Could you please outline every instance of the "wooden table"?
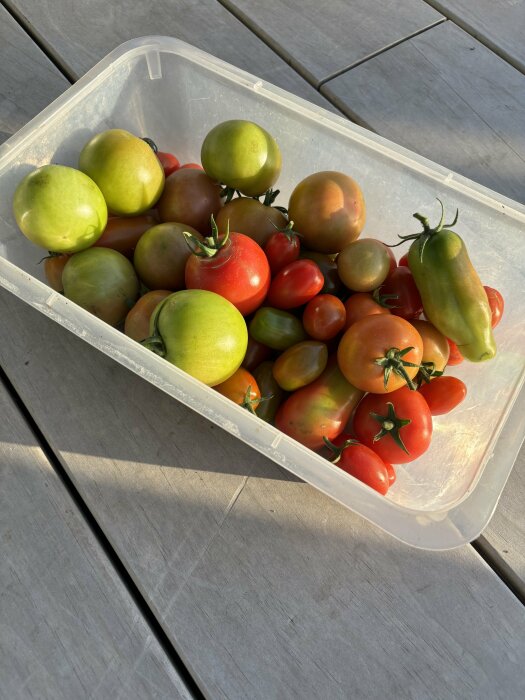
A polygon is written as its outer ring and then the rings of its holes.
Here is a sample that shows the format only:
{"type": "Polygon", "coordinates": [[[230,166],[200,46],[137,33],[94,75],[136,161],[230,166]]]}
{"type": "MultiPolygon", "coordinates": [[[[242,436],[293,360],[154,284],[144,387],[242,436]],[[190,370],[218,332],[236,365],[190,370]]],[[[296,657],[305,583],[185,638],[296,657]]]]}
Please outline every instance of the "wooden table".
{"type": "MultiPolygon", "coordinates": [[[[376,698],[514,700],[525,696],[525,516],[525,452],[521,452],[491,524],[476,542],[448,552],[432,553],[406,547],[309,487],[1,289],[0,484],[0,698],[107,699],[121,698],[341,699],[376,698]]],[[[457,0],[333,0],[329,3],[240,0],[105,2],[101,0],[4,0],[0,9],[0,138],[4,141],[114,47],[131,37],[159,34],[180,38],[350,119],[521,202],[525,202],[525,10],[524,3],[457,0]]]]}

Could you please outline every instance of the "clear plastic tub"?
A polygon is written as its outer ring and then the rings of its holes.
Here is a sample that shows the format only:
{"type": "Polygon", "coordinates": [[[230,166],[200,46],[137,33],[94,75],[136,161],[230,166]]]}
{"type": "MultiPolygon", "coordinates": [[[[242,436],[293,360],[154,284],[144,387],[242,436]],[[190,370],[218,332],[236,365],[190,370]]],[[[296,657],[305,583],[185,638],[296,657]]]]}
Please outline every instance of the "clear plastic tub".
{"type": "Polygon", "coordinates": [[[525,429],[525,392],[522,388],[525,365],[524,207],[305,101],[173,38],[148,37],[127,42],[115,50],[0,148],[0,285],[149,381],[330,496],[404,542],[426,549],[449,549],[473,540],[488,523],[520,448],[525,429]],[[286,205],[291,190],[300,179],[318,170],[340,170],[356,178],[363,190],[369,211],[364,234],[393,243],[399,234],[420,230],[412,212],[428,213],[432,222],[439,217],[438,196],[451,214],[460,207],[458,231],[465,240],[484,284],[500,289],[506,300],[505,316],[497,329],[498,356],[482,366],[465,362],[452,370],[468,384],[468,399],[450,415],[436,418],[432,446],[423,457],[397,470],[397,481],[384,498],[288,437],[174,367],[56,293],[35,276],[41,252],[18,232],[11,211],[12,196],[20,179],[33,168],[50,162],[76,166],[79,150],[92,134],[117,126],[154,139],[164,151],[173,151],[181,160],[195,161],[206,132],[220,121],[232,118],[252,119],[265,127],[278,140],[284,157],[279,202],[286,205]]]}

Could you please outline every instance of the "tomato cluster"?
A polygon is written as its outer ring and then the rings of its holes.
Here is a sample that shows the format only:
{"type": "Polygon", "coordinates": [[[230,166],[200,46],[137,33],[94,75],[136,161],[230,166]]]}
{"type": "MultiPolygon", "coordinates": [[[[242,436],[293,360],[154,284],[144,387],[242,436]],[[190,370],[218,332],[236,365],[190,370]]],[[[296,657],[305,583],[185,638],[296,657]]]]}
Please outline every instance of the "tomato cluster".
{"type": "MultiPolygon", "coordinates": [[[[396,478],[394,465],[416,461],[430,446],[434,417],[452,411],[467,395],[463,381],[443,372],[464,360],[458,346],[429,321],[406,253],[397,262],[391,248],[375,238],[360,237],[366,218],[365,198],[357,182],[345,173],[326,171],[314,173],[295,185],[286,209],[273,203],[280,192],[273,190],[281,170],[281,152],[274,138],[256,123],[235,119],[218,125],[202,139],[201,163],[181,164],[175,155],[157,150],[154,144],[116,129],[98,135],[83,148],[78,165],[100,190],[108,212],[101,211],[98,190],[94,195],[91,219],[105,222],[95,236],[91,229],[85,245],[73,209],[63,237],[57,236],[57,223],[42,217],[27,181],[22,183],[15,198],[15,215],[22,231],[32,240],[53,250],[44,262],[48,284],[89,311],[314,451],[384,495],[396,478]],[[142,162],[142,182],[129,184],[142,162]],[[30,219],[36,224],[24,228],[21,222],[30,219]]],[[[503,299],[498,291],[485,286],[494,328],[502,317],[503,299]]],[[[70,175],[62,171],[50,173],[60,186],[70,175]]],[[[86,183],[75,174],[80,189],[86,183]]]]}

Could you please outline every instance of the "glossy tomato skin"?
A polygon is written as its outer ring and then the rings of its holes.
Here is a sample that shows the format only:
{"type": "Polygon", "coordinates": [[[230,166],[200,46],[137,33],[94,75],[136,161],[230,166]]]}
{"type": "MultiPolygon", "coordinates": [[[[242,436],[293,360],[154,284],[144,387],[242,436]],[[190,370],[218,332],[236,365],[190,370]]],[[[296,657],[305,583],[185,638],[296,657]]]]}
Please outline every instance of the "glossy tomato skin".
{"type": "Polygon", "coordinates": [[[408,258],[408,252],[407,252],[399,259],[398,266],[402,266],[409,267],[408,258]]]}
{"type": "Polygon", "coordinates": [[[320,292],[324,283],[324,278],[318,265],[311,260],[301,259],[290,263],[280,270],[271,281],[267,299],[268,305],[280,309],[290,309],[299,307],[308,302],[320,292]]]}
{"type": "Polygon", "coordinates": [[[104,247],[116,250],[129,258],[133,257],[134,251],[137,244],[142,235],[150,228],[156,225],[158,221],[156,214],[152,212],[133,217],[126,217],[114,216],[109,218],[106,226],[102,234],[93,246],[98,247],[104,247]]]}
{"type": "Polygon", "coordinates": [[[254,413],[258,407],[261,396],[259,387],[255,378],[250,372],[241,366],[233,375],[223,382],[214,386],[214,389],[237,404],[243,406],[254,413]]]}
{"type": "Polygon", "coordinates": [[[446,365],[453,366],[458,365],[462,363],[464,359],[459,350],[456,344],[451,340],[447,337],[447,342],[449,346],[449,357],[446,365]]]}
{"type": "Polygon", "coordinates": [[[326,294],[331,294],[343,299],[348,295],[348,290],[342,282],[338,274],[336,256],[331,254],[321,253],[314,251],[307,250],[301,247],[300,258],[304,258],[312,260],[319,266],[324,279],[324,284],[321,293],[326,294]]]}
{"type": "Polygon", "coordinates": [[[448,413],[458,406],[465,398],[467,393],[467,386],[459,379],[452,376],[441,376],[433,379],[428,383],[421,384],[419,391],[425,399],[433,416],[442,415],[448,413]]]}
{"type": "Polygon", "coordinates": [[[216,221],[220,234],[225,234],[227,230],[240,232],[252,238],[263,247],[271,236],[276,232],[276,228],[281,229],[286,227],[287,220],[284,214],[276,208],[265,204],[255,199],[247,197],[238,197],[223,205],[217,214],[216,221]]]}
{"type": "Polygon", "coordinates": [[[399,316],[408,320],[417,319],[423,311],[423,304],[412,274],[407,266],[401,266],[395,268],[389,275],[381,286],[380,291],[380,295],[392,295],[398,298],[392,298],[388,299],[388,305],[392,314],[399,316]]]}
{"type": "Polygon", "coordinates": [[[422,363],[432,363],[432,370],[443,372],[449,360],[450,350],[449,345],[444,335],[428,321],[419,319],[411,322],[421,336],[423,343],[422,363]]]}
{"type": "Polygon", "coordinates": [[[280,231],[275,231],[269,238],[264,246],[264,251],[268,259],[272,275],[274,275],[290,263],[298,259],[300,252],[300,241],[298,236],[292,232],[288,233],[284,233],[280,231]]]}
{"type": "Polygon", "coordinates": [[[248,341],[248,345],[245,356],[241,365],[251,372],[252,371],[263,362],[269,359],[273,354],[272,349],[256,340],[249,334],[248,341]]]}
{"type": "Polygon", "coordinates": [[[211,179],[201,170],[179,168],[166,179],[164,189],[157,205],[158,214],[161,222],[180,222],[192,227],[205,236],[210,235],[211,231],[211,215],[216,216],[222,206],[221,191],[220,185],[211,179]]]}
{"type": "Polygon", "coordinates": [[[305,329],[309,336],[317,340],[326,341],[335,338],[345,325],[346,317],[346,311],[345,306],[339,298],[333,295],[327,294],[319,294],[308,302],[303,312],[302,321],[305,329]]]}
{"type": "MultiPolygon", "coordinates": [[[[382,495],[386,494],[390,486],[389,470],[381,458],[375,452],[365,445],[355,441],[344,448],[336,465],[349,474],[371,487],[382,495]]],[[[343,446],[345,442],[351,438],[347,433],[343,433],[333,440],[333,444],[339,447],[343,446]]]]}
{"type": "Polygon", "coordinates": [[[429,407],[424,398],[418,391],[412,391],[406,386],[385,395],[367,394],[359,404],[354,415],[353,428],[357,439],[378,454],[384,462],[392,464],[399,464],[411,462],[423,454],[429,447],[432,435],[432,418],[429,407]],[[372,415],[375,414],[387,419],[389,410],[389,403],[393,405],[397,419],[407,420],[411,422],[399,428],[399,435],[407,451],[403,450],[388,431],[383,437],[376,439],[381,430],[381,423],[372,415]]]}
{"type": "Polygon", "coordinates": [[[174,172],[180,168],[180,163],[178,159],[173,154],[165,152],[158,151],[157,156],[163,168],[164,174],[166,178],[174,172]]]}
{"type": "Polygon", "coordinates": [[[65,266],[71,256],[68,254],[54,254],[44,258],[44,272],[49,286],[54,290],[61,293],[63,290],[62,274],[65,266]]]}
{"type": "Polygon", "coordinates": [[[279,385],[276,381],[273,375],[273,367],[274,363],[270,360],[265,360],[253,371],[253,375],[257,381],[261,394],[262,399],[257,408],[256,414],[263,420],[271,424],[274,423],[276,412],[287,394],[279,385]]]}
{"type": "Polygon", "coordinates": [[[319,377],[325,369],[328,361],[328,352],[327,347],[323,342],[312,340],[307,340],[294,345],[286,350],[275,360],[273,368],[273,375],[280,387],[287,391],[294,391],[310,383],[319,377]]]}
{"type": "Polygon", "coordinates": [[[407,320],[389,314],[367,316],[354,323],[344,334],[338,346],[337,357],[340,368],[347,380],[362,390],[378,394],[391,392],[406,384],[405,379],[392,371],[385,388],[384,383],[385,369],[376,363],[376,359],[384,357],[389,350],[393,348],[400,350],[411,348],[401,359],[416,366],[406,366],[405,370],[409,378],[413,379],[417,373],[422,358],[423,344],[420,334],[407,320]]]}
{"type": "Polygon", "coordinates": [[[495,328],[501,320],[504,309],[504,299],[501,293],[497,290],[488,286],[484,286],[485,291],[488,299],[491,312],[491,319],[492,328],[495,328]]]}
{"type": "Polygon", "coordinates": [[[125,318],[124,331],[127,336],[139,342],[143,340],[149,336],[151,316],[159,303],[172,293],[168,290],[155,290],[146,293],[141,297],[130,310],[125,318]]]}
{"type": "Polygon", "coordinates": [[[190,255],[186,263],[185,274],[186,289],[206,289],[217,293],[229,300],[245,316],[256,310],[263,302],[269,289],[271,276],[268,262],[263,250],[254,240],[243,234],[233,232],[223,247],[219,249],[213,257],[207,258],[198,256],[194,254],[190,255]]]}
{"type": "Polygon", "coordinates": [[[355,293],[348,298],[344,303],[346,313],[345,330],[347,329],[357,321],[366,316],[373,315],[381,315],[390,314],[390,310],[377,302],[370,293],[355,293]]]}
{"type": "Polygon", "coordinates": [[[189,162],[189,163],[182,164],[179,169],[192,169],[199,170],[203,171],[204,170],[201,164],[193,162],[189,162]]]}
{"type": "Polygon", "coordinates": [[[388,248],[379,240],[370,238],[361,238],[343,247],[337,258],[338,273],[341,279],[348,289],[358,292],[370,292],[383,284],[391,268],[391,259],[388,248]]]}
{"type": "Polygon", "coordinates": [[[307,339],[307,335],[300,320],[291,313],[280,309],[265,306],[258,309],[250,322],[249,329],[250,335],[259,342],[275,350],[283,351],[295,344],[307,339]]]}

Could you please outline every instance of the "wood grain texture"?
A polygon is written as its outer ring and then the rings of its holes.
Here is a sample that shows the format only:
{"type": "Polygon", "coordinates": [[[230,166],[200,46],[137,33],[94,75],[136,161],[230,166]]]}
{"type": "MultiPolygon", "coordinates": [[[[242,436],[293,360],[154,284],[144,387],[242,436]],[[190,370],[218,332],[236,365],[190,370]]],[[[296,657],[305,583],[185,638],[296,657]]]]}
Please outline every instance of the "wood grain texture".
{"type": "Polygon", "coordinates": [[[521,663],[525,650],[525,610],[470,546],[444,554],[417,551],[400,544],[307,485],[295,479],[257,453],[107,358],[4,291],[0,292],[0,322],[11,340],[0,348],[0,360],[61,460],[204,692],[214,698],[382,698],[387,694],[397,698],[469,698],[473,700],[521,697],[525,691],[521,663]]]}
{"type": "Polygon", "coordinates": [[[0,699],[5,700],[21,700],[28,698],[63,700],[90,698],[173,698],[189,700],[190,696],[133,602],[4,388],[0,382],[0,640],[0,699]]]}
{"type": "Polygon", "coordinates": [[[525,72],[525,43],[523,39],[525,32],[525,4],[524,0],[468,0],[426,0],[428,3],[470,33],[522,71],[525,72]]]}
{"type": "Polygon", "coordinates": [[[54,0],[42,0],[36,3],[31,0],[8,0],[7,4],[15,8],[25,20],[35,27],[44,41],[73,75],[81,76],[110,51],[128,39],[150,35],[171,36],[187,42],[236,66],[249,70],[259,77],[333,111],[338,111],[323,97],[216,0],[157,0],[153,3],[125,0],[109,3],[104,0],[60,0],[59,4],[54,0]]]}
{"type": "Polygon", "coordinates": [[[448,21],[374,58],[324,85],[322,91],[350,115],[382,135],[443,165],[518,201],[525,201],[525,76],[448,21]]]}
{"type": "Polygon", "coordinates": [[[354,0],[350,2],[343,0],[332,0],[328,3],[320,3],[315,0],[275,0],[270,3],[262,3],[255,0],[219,0],[229,8],[302,74],[315,86],[334,73],[344,69],[397,42],[442,20],[442,16],[421,0],[354,0]]]}

